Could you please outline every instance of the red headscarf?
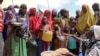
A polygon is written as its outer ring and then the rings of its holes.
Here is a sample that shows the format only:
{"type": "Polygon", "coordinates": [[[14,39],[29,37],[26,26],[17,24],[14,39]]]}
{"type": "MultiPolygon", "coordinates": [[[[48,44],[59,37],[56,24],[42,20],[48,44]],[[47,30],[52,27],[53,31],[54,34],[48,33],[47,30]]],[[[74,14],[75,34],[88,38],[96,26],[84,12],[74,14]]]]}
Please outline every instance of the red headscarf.
{"type": "Polygon", "coordinates": [[[36,14],[32,14],[32,11],[33,13],[35,8],[30,8],[29,12],[31,15],[29,17],[29,24],[31,32],[36,33],[37,27],[36,29],[36,25],[38,21],[38,15],[36,14]]]}
{"type": "Polygon", "coordinates": [[[38,30],[39,30],[39,26],[42,24],[42,20],[44,16],[48,13],[50,13],[49,17],[48,18],[48,24],[51,26],[53,22],[52,17],[51,11],[49,10],[45,10],[43,14],[41,15],[37,21],[35,28],[38,30]]]}
{"type": "Polygon", "coordinates": [[[52,14],[50,10],[48,9],[46,10],[45,10],[43,14],[40,18],[40,21],[39,21],[41,25],[41,22],[44,16],[48,14],[49,12],[50,14],[48,18],[48,24],[51,25],[52,25],[53,21],[52,18],[52,14]]]}

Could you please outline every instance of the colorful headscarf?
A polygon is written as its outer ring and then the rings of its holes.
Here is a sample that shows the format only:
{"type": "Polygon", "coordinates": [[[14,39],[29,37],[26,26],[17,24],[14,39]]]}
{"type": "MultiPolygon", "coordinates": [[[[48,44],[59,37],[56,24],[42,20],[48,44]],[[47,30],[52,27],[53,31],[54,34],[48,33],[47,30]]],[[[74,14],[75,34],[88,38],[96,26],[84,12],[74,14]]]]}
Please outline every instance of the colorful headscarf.
{"type": "Polygon", "coordinates": [[[8,5],[8,10],[11,10],[13,14],[16,14],[16,10],[15,10],[14,6],[10,5],[9,7],[8,5]]]}
{"type": "Polygon", "coordinates": [[[38,15],[36,14],[32,15],[31,13],[32,11],[33,13],[35,8],[30,8],[29,12],[31,15],[29,16],[29,20],[30,30],[34,33],[36,33],[37,27],[36,27],[38,24],[38,15]]]}
{"type": "Polygon", "coordinates": [[[45,10],[43,14],[38,21],[39,24],[41,24],[43,17],[48,13],[50,13],[48,20],[48,24],[51,25],[52,25],[53,22],[52,18],[52,14],[50,10],[48,9],[46,10],[45,10]]]}
{"type": "Polygon", "coordinates": [[[93,24],[94,26],[94,20],[95,22],[94,16],[88,5],[84,4],[83,6],[85,7],[87,11],[86,12],[85,14],[82,10],[80,16],[78,19],[78,23],[77,21],[76,27],[77,31],[81,34],[84,33],[87,29],[88,28],[92,26],[93,24]]]}
{"type": "MultiPolygon", "coordinates": [[[[7,36],[7,29],[8,25],[7,27],[8,16],[6,11],[4,14],[4,25],[3,34],[4,42],[6,40],[7,36]]],[[[8,9],[9,11],[10,9],[15,16],[16,12],[13,6],[11,4],[9,7],[8,5],[8,9]]]]}

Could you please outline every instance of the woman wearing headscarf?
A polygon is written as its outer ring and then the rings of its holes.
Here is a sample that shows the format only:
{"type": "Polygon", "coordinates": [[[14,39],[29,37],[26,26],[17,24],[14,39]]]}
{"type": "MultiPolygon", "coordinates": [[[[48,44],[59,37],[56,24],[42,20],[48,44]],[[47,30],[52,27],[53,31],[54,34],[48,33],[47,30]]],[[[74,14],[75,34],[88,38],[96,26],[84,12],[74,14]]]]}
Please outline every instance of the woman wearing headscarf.
{"type": "MultiPolygon", "coordinates": [[[[4,42],[6,40],[7,36],[7,26],[8,16],[6,11],[4,14],[5,18],[4,16],[4,25],[3,34],[4,42]]],[[[8,5],[7,11],[10,11],[8,10],[12,11],[14,17],[16,14],[16,12],[14,6],[10,5],[9,7],[8,5]]]]}
{"type": "Polygon", "coordinates": [[[95,22],[96,25],[100,25],[100,4],[98,3],[94,3],[92,6],[94,13],[94,17],[96,21],[95,22]]]}
{"type": "Polygon", "coordinates": [[[75,36],[74,37],[79,43],[80,41],[80,46],[79,50],[80,52],[79,56],[100,56],[100,48],[99,50],[100,46],[100,33],[99,35],[100,30],[100,26],[96,25],[92,25],[94,26],[91,26],[87,32],[84,32],[86,33],[82,36],[78,37],[74,35],[71,36],[75,36]]]}
{"type": "Polygon", "coordinates": [[[69,23],[69,11],[65,9],[61,9],[60,14],[61,15],[60,18],[61,24],[63,24],[63,26],[66,22],[69,23]]]}
{"type": "Polygon", "coordinates": [[[16,11],[14,7],[15,6],[10,5],[9,7],[8,5],[8,10],[11,10],[14,15],[16,15],[16,11]]]}
{"type": "Polygon", "coordinates": [[[29,13],[30,13],[29,18],[29,24],[30,22],[29,26],[30,24],[30,29],[33,35],[34,33],[36,35],[37,34],[37,30],[36,25],[38,18],[38,14],[37,16],[36,9],[34,8],[30,8],[29,13]]]}
{"type": "Polygon", "coordinates": [[[82,4],[82,10],[78,19],[78,21],[76,25],[76,30],[80,33],[78,34],[83,34],[87,29],[88,31],[88,27],[89,29],[93,24],[94,26],[94,18],[93,14],[88,5],[84,4],[83,6],[82,4]]]}
{"type": "Polygon", "coordinates": [[[26,43],[26,38],[27,36],[25,34],[27,30],[25,29],[28,29],[28,23],[27,25],[28,21],[27,8],[28,7],[24,4],[23,3],[20,7],[19,12],[17,16],[16,22],[11,23],[13,24],[13,27],[11,37],[12,38],[11,41],[11,48],[12,56],[27,56],[26,43]],[[18,23],[20,24],[15,24],[18,23]]]}

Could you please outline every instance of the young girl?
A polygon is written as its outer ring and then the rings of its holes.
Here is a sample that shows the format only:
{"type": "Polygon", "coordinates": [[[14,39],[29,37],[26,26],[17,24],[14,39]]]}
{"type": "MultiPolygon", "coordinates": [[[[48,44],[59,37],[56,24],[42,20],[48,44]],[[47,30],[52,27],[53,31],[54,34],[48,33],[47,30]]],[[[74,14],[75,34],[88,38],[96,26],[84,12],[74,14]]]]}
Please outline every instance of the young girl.
{"type": "MultiPolygon", "coordinates": [[[[70,49],[68,50],[74,54],[77,54],[77,48],[76,50],[77,46],[77,41],[76,40],[73,36],[69,36],[67,43],[68,44],[67,48],[70,49]]],[[[76,33],[75,28],[71,28],[70,33],[70,34],[75,35],[76,35],[76,33]]]]}
{"type": "Polygon", "coordinates": [[[67,35],[71,34],[70,33],[70,29],[69,31],[70,28],[68,23],[64,24],[66,25],[62,24],[61,24],[57,33],[59,41],[59,47],[62,48],[66,48],[67,45],[66,44],[67,35]]]}
{"type": "Polygon", "coordinates": [[[51,26],[48,24],[47,17],[43,17],[42,22],[42,24],[40,26],[38,36],[38,55],[40,56],[41,52],[43,51],[47,51],[50,45],[50,42],[43,41],[42,38],[43,31],[51,31],[51,26]]]}

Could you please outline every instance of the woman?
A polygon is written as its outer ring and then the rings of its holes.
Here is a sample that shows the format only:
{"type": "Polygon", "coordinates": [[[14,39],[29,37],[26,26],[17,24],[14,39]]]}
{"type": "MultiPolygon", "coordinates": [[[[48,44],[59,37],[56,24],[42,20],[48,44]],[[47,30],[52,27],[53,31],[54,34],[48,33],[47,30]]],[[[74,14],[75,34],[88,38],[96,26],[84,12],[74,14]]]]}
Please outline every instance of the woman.
{"type": "Polygon", "coordinates": [[[68,24],[69,20],[69,11],[65,9],[61,9],[60,14],[61,15],[60,18],[61,23],[64,24],[67,22],[68,24]]]}
{"type": "Polygon", "coordinates": [[[20,7],[20,8],[16,21],[22,24],[23,25],[19,27],[15,25],[13,25],[14,27],[12,31],[11,37],[12,39],[11,44],[12,56],[27,56],[26,43],[26,41],[23,30],[23,29],[27,30],[25,29],[29,27],[26,26],[28,26],[27,21],[28,18],[26,13],[27,9],[27,6],[24,4],[23,3],[20,7]]]}
{"type": "Polygon", "coordinates": [[[94,3],[92,6],[92,8],[94,12],[94,16],[96,20],[95,22],[97,22],[94,24],[99,25],[100,25],[100,4],[98,3],[94,3]]]}
{"type": "Polygon", "coordinates": [[[30,8],[29,13],[30,13],[29,18],[29,27],[34,39],[36,39],[35,35],[36,37],[37,35],[37,30],[36,25],[38,24],[36,24],[38,21],[38,16],[36,12],[36,9],[34,8],[30,8]]]}
{"type": "Polygon", "coordinates": [[[30,27],[31,32],[34,34],[36,33],[36,29],[35,29],[38,18],[38,15],[36,13],[36,9],[34,8],[30,8],[29,13],[30,13],[29,17],[30,27]]]}
{"type": "MultiPolygon", "coordinates": [[[[8,17],[7,12],[5,12],[4,17],[5,15],[4,20],[4,25],[3,34],[4,42],[7,38],[7,25],[8,17]]],[[[13,6],[10,5],[7,9],[9,9],[6,11],[9,11],[9,10],[12,11],[14,17],[16,14],[16,12],[13,6]]]]}
{"type": "Polygon", "coordinates": [[[80,52],[82,52],[84,56],[100,56],[100,48],[99,50],[100,46],[100,33],[99,35],[100,29],[99,31],[100,27],[100,26],[94,25],[93,26],[92,25],[86,33],[85,31],[85,34],[81,36],[80,37],[80,38],[75,36],[74,34],[74,38],[78,41],[81,42],[80,47],[80,52]]]}
{"type": "Polygon", "coordinates": [[[87,29],[93,25],[94,25],[94,18],[93,14],[88,5],[84,4],[83,6],[82,4],[82,10],[78,19],[78,21],[76,25],[76,30],[80,33],[78,34],[83,34],[87,29]]]}

